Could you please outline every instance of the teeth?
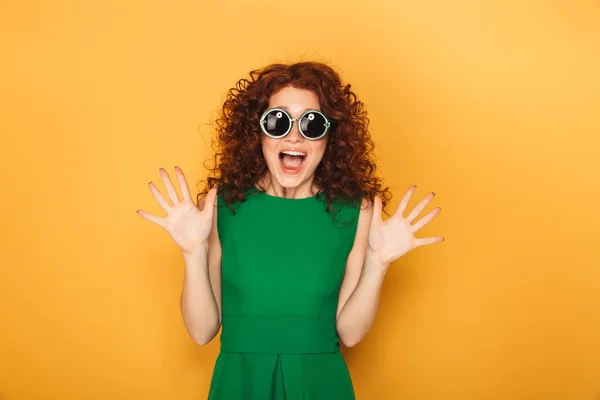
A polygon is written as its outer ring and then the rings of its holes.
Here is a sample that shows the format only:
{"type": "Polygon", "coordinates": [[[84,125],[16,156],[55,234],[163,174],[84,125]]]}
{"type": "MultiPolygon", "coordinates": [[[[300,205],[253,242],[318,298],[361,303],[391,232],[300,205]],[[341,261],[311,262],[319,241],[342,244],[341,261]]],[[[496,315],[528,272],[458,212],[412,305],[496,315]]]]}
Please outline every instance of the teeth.
{"type": "Polygon", "coordinates": [[[290,155],[299,156],[304,156],[307,154],[305,153],[294,151],[283,151],[282,153],[290,155]]]}

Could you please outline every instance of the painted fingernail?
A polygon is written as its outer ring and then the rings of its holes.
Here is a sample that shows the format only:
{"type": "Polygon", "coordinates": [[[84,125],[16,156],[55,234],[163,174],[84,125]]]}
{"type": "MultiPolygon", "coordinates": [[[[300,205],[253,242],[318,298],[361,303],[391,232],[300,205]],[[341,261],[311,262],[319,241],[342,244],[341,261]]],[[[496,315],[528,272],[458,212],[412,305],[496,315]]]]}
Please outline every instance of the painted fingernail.
{"type": "Polygon", "coordinates": [[[432,193],[435,197],[436,194],[433,192],[432,193]]]}

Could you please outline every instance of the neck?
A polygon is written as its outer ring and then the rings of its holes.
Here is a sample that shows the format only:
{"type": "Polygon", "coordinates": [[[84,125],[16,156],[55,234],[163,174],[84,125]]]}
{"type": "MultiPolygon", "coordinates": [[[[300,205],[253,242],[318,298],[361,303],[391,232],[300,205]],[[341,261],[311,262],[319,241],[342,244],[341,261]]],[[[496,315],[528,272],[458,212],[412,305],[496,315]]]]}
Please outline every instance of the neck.
{"type": "Polygon", "coordinates": [[[266,194],[273,196],[285,198],[296,199],[311,197],[317,194],[318,189],[314,184],[314,178],[303,182],[299,185],[294,187],[285,187],[280,184],[268,174],[257,181],[257,186],[265,190],[266,194]]]}

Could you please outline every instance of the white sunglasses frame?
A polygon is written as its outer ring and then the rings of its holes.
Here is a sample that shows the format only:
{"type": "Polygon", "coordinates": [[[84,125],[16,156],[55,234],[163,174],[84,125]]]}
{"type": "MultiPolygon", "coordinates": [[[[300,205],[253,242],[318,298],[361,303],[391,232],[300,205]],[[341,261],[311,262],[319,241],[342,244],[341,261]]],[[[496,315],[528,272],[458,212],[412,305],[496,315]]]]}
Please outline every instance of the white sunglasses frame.
{"type": "Polygon", "coordinates": [[[284,109],[280,108],[270,108],[265,111],[262,115],[260,119],[260,126],[262,131],[268,136],[272,138],[279,139],[284,137],[288,135],[291,130],[295,121],[296,125],[297,123],[298,130],[303,137],[309,140],[318,140],[324,137],[328,133],[331,123],[329,119],[322,111],[311,109],[304,111],[301,116],[297,119],[292,118],[288,111],[284,109]],[[305,135],[300,126],[299,122],[307,113],[317,113],[324,117],[325,121],[325,129],[322,135],[318,137],[314,138],[309,137],[305,135]],[[289,128],[283,135],[279,136],[275,136],[268,133],[264,126],[265,122],[266,122],[265,118],[267,114],[274,111],[279,111],[286,115],[290,121],[289,128]]]}

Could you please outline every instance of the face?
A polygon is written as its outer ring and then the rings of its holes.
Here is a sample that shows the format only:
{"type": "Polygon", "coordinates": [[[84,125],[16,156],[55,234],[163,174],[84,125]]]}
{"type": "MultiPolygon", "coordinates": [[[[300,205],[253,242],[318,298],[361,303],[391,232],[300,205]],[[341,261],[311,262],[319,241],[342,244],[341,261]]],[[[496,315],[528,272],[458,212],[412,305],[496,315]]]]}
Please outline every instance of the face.
{"type": "MultiPolygon", "coordinates": [[[[315,171],[322,159],[325,151],[328,134],[317,140],[310,140],[303,137],[298,130],[297,121],[294,121],[290,132],[285,137],[277,139],[272,138],[262,133],[262,149],[270,174],[271,185],[276,186],[278,192],[284,192],[300,190],[306,190],[311,191],[315,171]],[[299,152],[301,156],[285,155],[286,151],[299,152]]],[[[285,87],[270,97],[268,108],[282,108],[289,112],[293,119],[298,119],[306,109],[320,110],[319,102],[316,94],[312,91],[290,87],[285,87]]]]}

